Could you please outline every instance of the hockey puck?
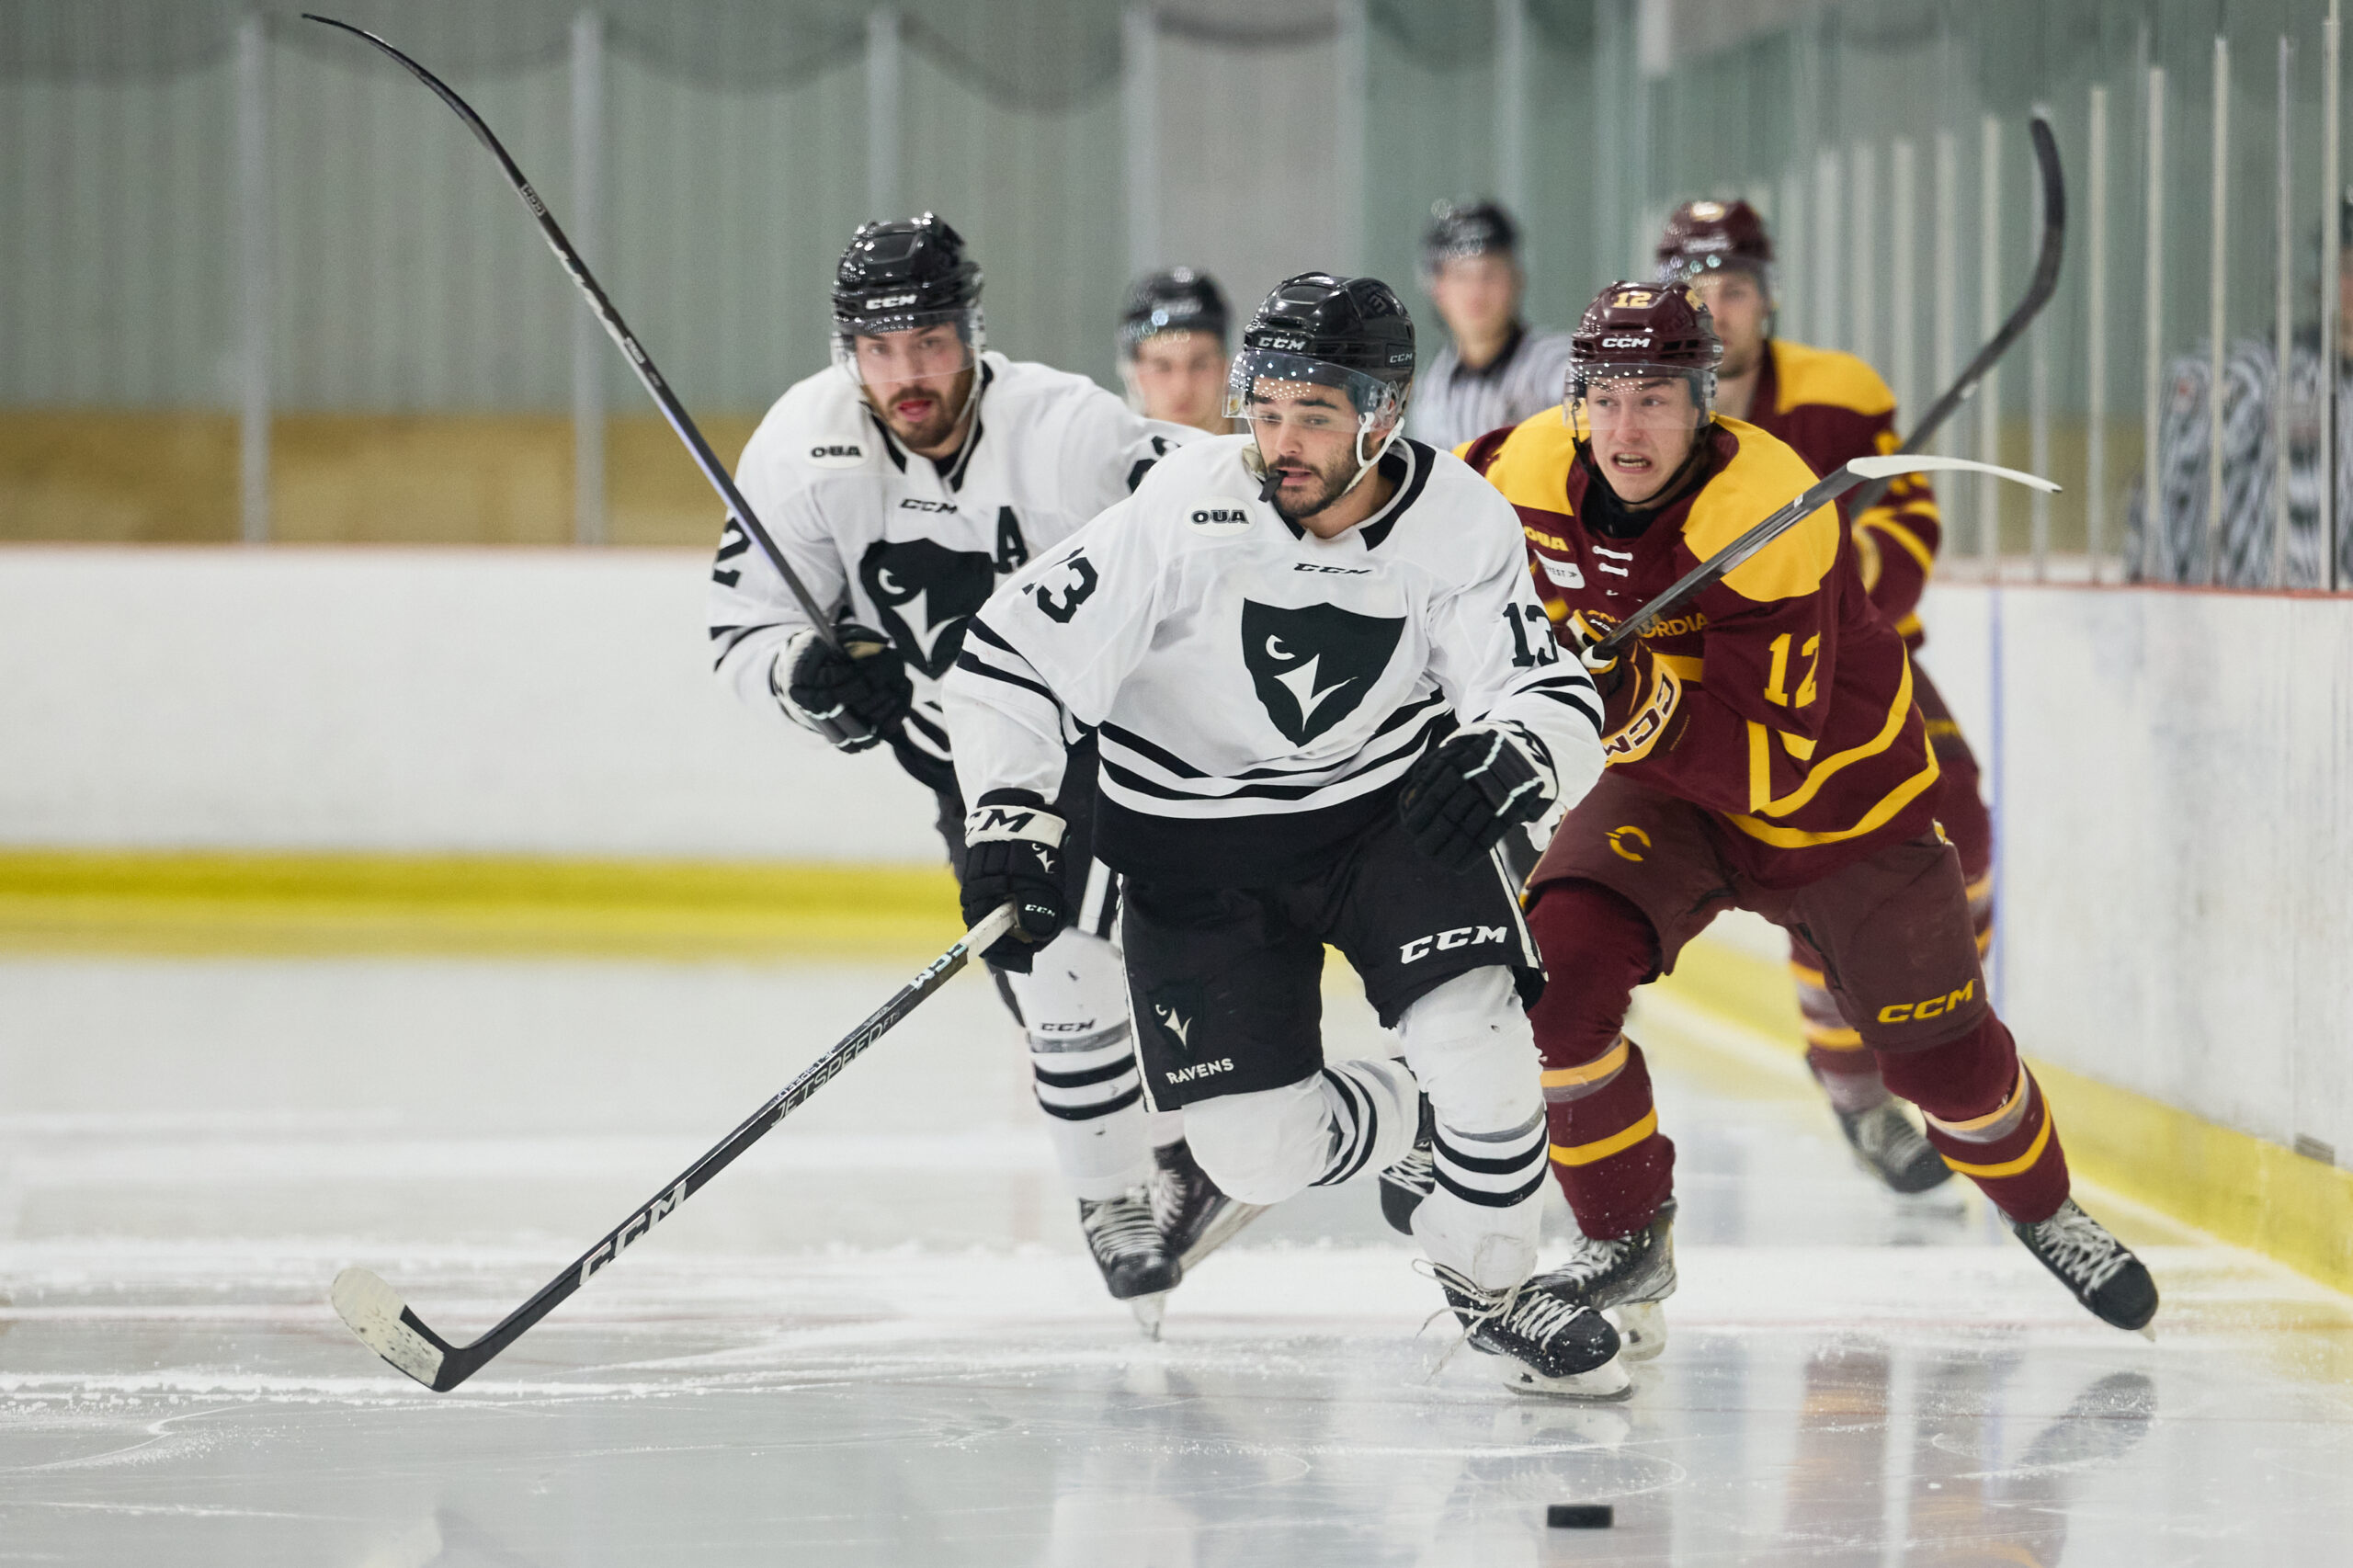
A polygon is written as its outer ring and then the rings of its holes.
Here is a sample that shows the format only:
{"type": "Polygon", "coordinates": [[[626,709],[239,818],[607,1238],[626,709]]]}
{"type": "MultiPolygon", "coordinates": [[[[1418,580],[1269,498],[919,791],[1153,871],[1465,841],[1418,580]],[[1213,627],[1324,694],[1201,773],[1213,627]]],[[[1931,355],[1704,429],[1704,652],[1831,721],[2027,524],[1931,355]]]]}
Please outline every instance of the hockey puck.
{"type": "Polygon", "coordinates": [[[1614,1525],[1614,1510],[1609,1505],[1552,1505],[1548,1506],[1546,1522],[1549,1528],[1608,1528],[1614,1525]]]}

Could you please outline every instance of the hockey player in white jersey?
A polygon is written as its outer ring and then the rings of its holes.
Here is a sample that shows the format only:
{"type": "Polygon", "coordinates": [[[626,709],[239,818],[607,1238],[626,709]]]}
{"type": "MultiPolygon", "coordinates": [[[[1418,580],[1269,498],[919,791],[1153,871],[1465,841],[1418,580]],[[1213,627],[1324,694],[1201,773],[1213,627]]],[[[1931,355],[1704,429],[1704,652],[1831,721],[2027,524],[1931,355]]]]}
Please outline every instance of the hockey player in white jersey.
{"type": "MultiPolygon", "coordinates": [[[[783,717],[850,753],[887,744],[908,773],[934,790],[950,861],[961,869],[963,817],[938,693],[975,612],[1001,581],[1127,494],[1155,460],[1191,433],[1140,417],[1089,380],[984,349],[981,273],[951,226],[927,212],[915,220],[863,224],[839,263],[833,295],[834,365],[790,388],[763,420],[745,451],[737,478],[746,500],[819,605],[838,606],[837,647],[818,634],[767,558],[731,518],[716,558],[710,619],[719,676],[754,708],[783,717]]],[[[1131,1301],[1148,1328],[1188,1254],[1197,1258],[1255,1211],[1230,1203],[1198,1174],[1175,1117],[1154,1129],[1138,1088],[1120,957],[1108,939],[1118,898],[1116,881],[1081,850],[1068,866],[1069,936],[1034,967],[1026,949],[997,967],[1001,986],[1026,1028],[1038,1094],[1094,1255],[1113,1296],[1131,1301]]],[[[1082,834],[1094,783],[1091,759],[1082,758],[1060,803],[1082,834]]]]}
{"type": "Polygon", "coordinates": [[[1253,428],[1174,452],[1124,501],[1001,587],[976,617],[943,692],[968,817],[964,897],[968,919],[1011,900],[1020,921],[1004,947],[1069,941],[1062,795],[1072,741],[1091,735],[1102,759],[1093,849],[1126,877],[1120,927],[1146,1090],[1157,1107],[1181,1106],[1200,1165],[1238,1201],[1260,1204],[1381,1169],[1428,1138],[1437,1177],[1412,1226],[1472,1345],[1502,1358],[1507,1382],[1527,1391],[1613,1397],[1628,1388],[1609,1324],[1530,1283],[1548,1153],[1544,1105],[1525,1006],[1543,979],[1495,846],[1507,829],[1587,789],[1599,773],[1598,701],[1584,671],[1559,655],[1528,575],[1515,512],[1454,457],[1400,436],[1415,366],[1412,324],[1393,292],[1377,280],[1307,273],[1280,284],[1252,320],[1231,373],[1227,412],[1253,428]],[[1327,941],[1353,963],[1404,1059],[1325,1063],[1319,1040],[1320,978],[1327,941]]]}
{"type": "Polygon", "coordinates": [[[1121,374],[1131,407],[1147,415],[1218,435],[1231,434],[1232,425],[1223,415],[1229,339],[1229,312],[1225,296],[1212,277],[1194,268],[1181,266],[1146,275],[1132,286],[1121,312],[1118,338],[1121,374]]]}

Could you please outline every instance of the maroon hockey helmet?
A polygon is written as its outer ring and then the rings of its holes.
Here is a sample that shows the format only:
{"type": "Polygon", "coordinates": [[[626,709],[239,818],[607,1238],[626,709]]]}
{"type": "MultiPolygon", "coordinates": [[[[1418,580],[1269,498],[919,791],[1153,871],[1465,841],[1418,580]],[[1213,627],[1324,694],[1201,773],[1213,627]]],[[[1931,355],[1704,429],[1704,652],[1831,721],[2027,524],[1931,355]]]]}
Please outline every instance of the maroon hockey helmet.
{"type": "Polygon", "coordinates": [[[1683,379],[1691,389],[1692,402],[1703,421],[1712,406],[1716,370],[1723,352],[1706,305],[1684,284],[1621,280],[1604,287],[1586,310],[1573,335],[1563,404],[1574,420],[1591,386],[1597,382],[1666,378],[1683,379]]]}
{"type": "Polygon", "coordinates": [[[1690,283],[1714,271],[1735,268],[1754,273],[1769,291],[1774,254],[1763,217],[1744,199],[1727,200],[1701,199],[1686,202],[1671,213],[1655,250],[1662,280],[1690,283]]]}

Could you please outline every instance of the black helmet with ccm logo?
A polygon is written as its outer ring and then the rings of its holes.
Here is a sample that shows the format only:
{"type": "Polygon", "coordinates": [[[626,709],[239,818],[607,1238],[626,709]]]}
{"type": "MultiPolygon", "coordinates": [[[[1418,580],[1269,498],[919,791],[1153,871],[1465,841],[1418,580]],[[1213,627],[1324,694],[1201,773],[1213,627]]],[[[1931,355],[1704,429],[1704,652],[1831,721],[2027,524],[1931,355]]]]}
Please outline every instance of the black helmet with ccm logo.
{"type": "Polygon", "coordinates": [[[1298,275],[1280,282],[1260,305],[1245,330],[1229,384],[1229,403],[1248,402],[1249,383],[1259,375],[1319,381],[1347,388],[1360,415],[1370,415],[1404,405],[1415,372],[1415,332],[1407,309],[1392,289],[1374,278],[1347,278],[1318,272],[1298,275]]]}
{"type": "Polygon", "coordinates": [[[834,327],[836,335],[867,335],[908,330],[945,321],[976,322],[983,278],[980,267],[967,256],[962,236],[936,214],[926,212],[911,220],[870,222],[859,226],[838,263],[832,295],[834,327]]]}

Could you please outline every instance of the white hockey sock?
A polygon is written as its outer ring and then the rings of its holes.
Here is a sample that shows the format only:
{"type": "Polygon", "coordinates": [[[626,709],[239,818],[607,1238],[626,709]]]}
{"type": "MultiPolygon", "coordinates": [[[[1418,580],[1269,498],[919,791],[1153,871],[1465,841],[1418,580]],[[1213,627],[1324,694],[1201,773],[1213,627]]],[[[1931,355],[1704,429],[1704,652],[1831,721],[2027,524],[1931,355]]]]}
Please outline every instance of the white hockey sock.
{"type": "Polygon", "coordinates": [[[1368,1171],[1376,1172],[1404,1157],[1410,1151],[1419,1125],[1419,1092],[1411,1074],[1396,1060],[1352,1060],[1322,1069],[1319,1081],[1330,1125],[1330,1147],[1323,1170],[1312,1185],[1336,1186],[1368,1171]]]}
{"type": "Polygon", "coordinates": [[[1101,1200],[1118,1197],[1150,1178],[1154,1166],[1132,1040],[1124,1022],[1107,1032],[1078,1042],[1032,1036],[1029,1041],[1035,1088],[1067,1187],[1080,1199],[1101,1200]]]}
{"type": "Polygon", "coordinates": [[[1183,1141],[1185,1132],[1182,1110],[1165,1111],[1147,1111],[1146,1116],[1149,1131],[1149,1141],[1155,1151],[1183,1141]]]}
{"type": "Polygon", "coordinates": [[[1415,1212],[1414,1232],[1432,1260],[1470,1277],[1485,1290],[1505,1289],[1525,1278],[1534,1265],[1543,1186],[1548,1167],[1548,1130],[1533,1036],[1507,971],[1496,966],[1456,976],[1408,1006],[1399,1028],[1406,1055],[1433,1105],[1435,1188],[1415,1212]]]}

